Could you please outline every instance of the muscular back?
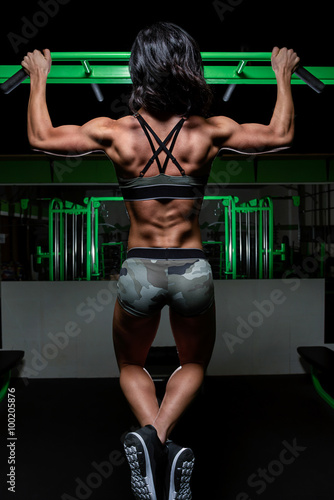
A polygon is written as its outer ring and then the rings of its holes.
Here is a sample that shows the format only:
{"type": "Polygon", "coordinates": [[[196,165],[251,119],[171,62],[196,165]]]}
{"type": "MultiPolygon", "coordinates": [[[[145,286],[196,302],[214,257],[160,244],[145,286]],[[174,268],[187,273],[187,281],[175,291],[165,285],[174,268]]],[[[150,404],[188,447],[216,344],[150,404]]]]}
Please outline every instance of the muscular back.
{"type": "MultiPolygon", "coordinates": [[[[130,201],[126,203],[131,222],[128,247],[170,247],[201,248],[201,238],[198,220],[200,208],[200,201],[186,199],[178,200],[158,200],[130,201]]],[[[105,150],[113,162],[118,176],[127,179],[137,178],[152,154],[151,147],[141,127],[136,118],[130,116],[113,122],[111,147],[105,150]]],[[[174,147],[173,154],[185,171],[186,175],[195,176],[203,176],[209,174],[211,164],[219,148],[213,144],[213,127],[203,118],[193,116],[186,120],[180,132],[174,147]]],[[[143,112],[143,116],[159,137],[163,141],[181,117],[170,117],[163,121],[143,112]]],[[[166,171],[167,175],[181,175],[176,166],[170,160],[166,171]]],[[[158,165],[154,162],[144,176],[151,177],[159,174],[158,165]]],[[[166,153],[162,151],[159,156],[161,164],[165,161],[166,153]]],[[[158,148],[156,141],[152,138],[154,145],[158,148]]]]}

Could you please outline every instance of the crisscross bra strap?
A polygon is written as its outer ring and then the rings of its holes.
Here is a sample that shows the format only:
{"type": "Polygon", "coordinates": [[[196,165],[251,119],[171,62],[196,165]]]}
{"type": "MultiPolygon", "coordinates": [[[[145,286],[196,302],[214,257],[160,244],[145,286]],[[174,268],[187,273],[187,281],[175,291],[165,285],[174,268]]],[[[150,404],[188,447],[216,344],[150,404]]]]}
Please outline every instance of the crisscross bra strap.
{"type": "Polygon", "coordinates": [[[153,154],[153,155],[147,163],[143,170],[140,173],[140,177],[143,177],[154,161],[156,161],[159,169],[159,173],[165,173],[169,159],[174,163],[182,175],[185,175],[185,172],[179,163],[176,159],[172,154],[173,149],[175,145],[177,137],[186,119],[182,118],[179,121],[165,139],[163,142],[154,131],[139,113],[134,115],[138,120],[150,144],[153,154]],[[166,154],[166,158],[163,166],[162,167],[158,157],[161,151],[164,151],[166,154]],[[150,132],[159,145],[159,148],[156,150],[153,143],[150,132]],[[170,147],[168,150],[167,145],[172,138],[172,142],[170,147]]]}

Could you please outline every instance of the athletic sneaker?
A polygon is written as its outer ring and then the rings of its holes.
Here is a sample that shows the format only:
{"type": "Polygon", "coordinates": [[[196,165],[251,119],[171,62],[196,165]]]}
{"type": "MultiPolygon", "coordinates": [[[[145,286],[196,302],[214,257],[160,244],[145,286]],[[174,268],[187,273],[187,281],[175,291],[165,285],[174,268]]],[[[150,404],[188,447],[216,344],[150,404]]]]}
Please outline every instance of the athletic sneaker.
{"type": "Polygon", "coordinates": [[[168,461],[166,473],[165,494],[165,500],[192,500],[192,494],[190,488],[190,480],[194,465],[195,459],[193,451],[189,448],[182,448],[171,441],[167,441],[166,445],[168,452],[168,461]]]}
{"type": "Polygon", "coordinates": [[[141,500],[159,500],[159,492],[160,488],[159,481],[159,477],[161,473],[161,469],[165,467],[166,449],[162,444],[157,435],[156,429],[152,425],[148,425],[136,431],[127,434],[124,441],[124,447],[126,455],[131,471],[131,485],[132,491],[136,499],[141,500]]]}

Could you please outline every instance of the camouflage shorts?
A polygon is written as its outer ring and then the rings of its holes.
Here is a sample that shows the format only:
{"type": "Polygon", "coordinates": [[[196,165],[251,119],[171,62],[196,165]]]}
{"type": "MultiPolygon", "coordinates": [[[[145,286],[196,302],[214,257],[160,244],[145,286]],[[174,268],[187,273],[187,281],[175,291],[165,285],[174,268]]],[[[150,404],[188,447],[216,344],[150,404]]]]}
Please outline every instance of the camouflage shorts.
{"type": "Polygon", "coordinates": [[[150,316],[159,311],[167,304],[182,316],[195,316],[203,313],[210,308],[214,301],[214,289],[211,266],[205,258],[203,251],[195,249],[163,249],[139,248],[130,250],[121,270],[118,285],[118,299],[122,307],[128,312],[134,315],[144,317],[150,316]]]}

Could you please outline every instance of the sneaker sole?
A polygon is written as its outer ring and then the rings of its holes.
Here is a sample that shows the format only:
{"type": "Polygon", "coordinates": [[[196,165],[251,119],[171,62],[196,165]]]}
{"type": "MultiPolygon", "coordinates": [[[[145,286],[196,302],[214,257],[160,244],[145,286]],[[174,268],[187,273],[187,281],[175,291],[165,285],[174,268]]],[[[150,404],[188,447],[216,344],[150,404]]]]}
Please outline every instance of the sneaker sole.
{"type": "Polygon", "coordinates": [[[126,455],[131,471],[131,485],[133,493],[138,500],[157,500],[152,472],[149,455],[146,445],[142,437],[135,433],[131,433],[126,436],[124,443],[124,447],[126,455]],[[146,468],[144,474],[142,468],[146,468]]]}
{"type": "Polygon", "coordinates": [[[168,500],[192,500],[192,494],[190,488],[190,481],[194,466],[195,459],[192,453],[189,449],[183,448],[177,454],[174,458],[171,469],[170,477],[169,492],[168,500]],[[187,451],[189,456],[191,452],[192,458],[187,461],[185,456],[183,460],[181,457],[182,453],[187,451]],[[182,459],[179,461],[180,457],[182,459]]]}

